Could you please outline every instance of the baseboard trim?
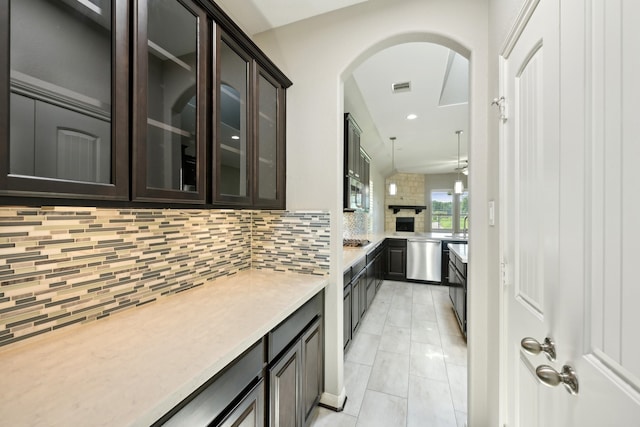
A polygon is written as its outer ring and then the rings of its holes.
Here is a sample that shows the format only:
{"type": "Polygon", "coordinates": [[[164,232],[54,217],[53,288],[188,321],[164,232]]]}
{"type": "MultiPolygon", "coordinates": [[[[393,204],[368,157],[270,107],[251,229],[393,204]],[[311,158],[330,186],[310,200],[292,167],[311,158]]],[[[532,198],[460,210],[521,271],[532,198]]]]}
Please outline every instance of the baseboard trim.
{"type": "Polygon", "coordinates": [[[318,406],[326,408],[336,412],[342,412],[347,401],[346,390],[344,387],[339,395],[336,395],[324,392],[322,394],[318,406]]]}

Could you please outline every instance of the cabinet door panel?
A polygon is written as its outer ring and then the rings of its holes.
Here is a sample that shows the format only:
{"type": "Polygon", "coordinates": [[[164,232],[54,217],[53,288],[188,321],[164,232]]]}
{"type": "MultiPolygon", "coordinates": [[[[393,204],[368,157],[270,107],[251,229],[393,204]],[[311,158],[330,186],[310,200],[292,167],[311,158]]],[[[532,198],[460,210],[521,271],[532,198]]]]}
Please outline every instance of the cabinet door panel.
{"type": "Polygon", "coordinates": [[[359,280],[360,284],[359,288],[360,300],[359,304],[360,310],[360,320],[362,320],[367,309],[367,286],[368,282],[366,274],[363,274],[359,280]]]}
{"type": "Polygon", "coordinates": [[[389,247],[388,252],[388,277],[393,280],[402,280],[406,279],[406,248],[394,247],[389,247]]]}
{"type": "Polygon", "coordinates": [[[316,321],[302,337],[302,365],[303,369],[302,376],[302,405],[304,424],[306,425],[309,418],[316,404],[319,400],[322,392],[323,370],[322,317],[316,321]]]}
{"type": "Polygon", "coordinates": [[[219,426],[222,427],[264,427],[264,380],[260,381],[233,410],[219,426]]]}
{"type": "Polygon", "coordinates": [[[296,427],[300,425],[300,400],[299,402],[300,391],[299,378],[300,380],[301,348],[299,341],[291,350],[284,355],[281,359],[270,371],[270,427],[296,427]]]}
{"type": "Polygon", "coordinates": [[[256,185],[254,205],[263,207],[284,208],[284,178],[285,174],[284,143],[284,91],[280,84],[263,70],[258,69],[257,86],[257,99],[256,108],[257,112],[255,169],[256,185]]]}
{"type": "Polygon", "coordinates": [[[134,142],[136,146],[134,168],[136,172],[135,199],[189,200],[205,203],[205,155],[204,151],[206,107],[206,63],[207,19],[203,11],[190,1],[166,0],[140,0],[138,4],[137,87],[135,101],[137,105],[134,142]]]}
{"type": "Polygon", "coordinates": [[[344,288],[343,309],[343,348],[346,349],[349,344],[351,340],[352,328],[351,329],[352,304],[351,297],[352,299],[351,284],[344,288]]]}
{"type": "Polygon", "coordinates": [[[352,281],[352,291],[351,296],[352,304],[351,317],[352,337],[359,325],[361,310],[361,288],[363,281],[357,278],[352,281]]]}
{"type": "Polygon", "coordinates": [[[0,89],[0,157],[9,161],[0,162],[0,190],[36,191],[58,196],[72,194],[125,199],[128,194],[128,142],[127,119],[128,68],[127,25],[128,15],[126,1],[116,0],[99,4],[84,2],[63,2],[48,0],[14,1],[0,4],[0,12],[9,22],[0,29],[0,44],[10,48],[0,53],[0,64],[8,64],[0,70],[0,79],[9,83],[9,87],[0,89]]]}

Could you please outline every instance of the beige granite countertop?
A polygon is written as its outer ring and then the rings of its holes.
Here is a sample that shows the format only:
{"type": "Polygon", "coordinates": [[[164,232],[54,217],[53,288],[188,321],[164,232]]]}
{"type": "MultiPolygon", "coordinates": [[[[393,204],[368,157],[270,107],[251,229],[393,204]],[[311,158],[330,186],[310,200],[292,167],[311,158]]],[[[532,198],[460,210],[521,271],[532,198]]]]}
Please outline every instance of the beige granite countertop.
{"type": "Polygon", "coordinates": [[[148,426],[167,412],[327,285],[328,277],[249,270],[227,278],[221,278],[209,284],[168,297],[143,307],[128,310],[106,319],[66,328],[0,349],[0,403],[1,425],[13,426],[148,426]]]}

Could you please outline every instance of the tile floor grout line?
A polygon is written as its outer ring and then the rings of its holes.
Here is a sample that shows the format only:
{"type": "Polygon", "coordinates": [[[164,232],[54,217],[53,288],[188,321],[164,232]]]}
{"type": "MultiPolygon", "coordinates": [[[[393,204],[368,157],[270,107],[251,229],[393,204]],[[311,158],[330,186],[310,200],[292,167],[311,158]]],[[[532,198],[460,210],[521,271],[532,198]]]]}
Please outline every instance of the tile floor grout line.
{"type": "MultiPolygon", "coordinates": [[[[468,413],[455,409],[454,398],[450,370],[455,366],[462,366],[467,367],[468,363],[463,365],[445,361],[445,343],[443,335],[450,337],[447,344],[449,355],[453,350],[455,357],[458,357],[457,349],[451,346],[458,346],[457,338],[462,336],[452,334],[451,326],[447,320],[447,311],[451,310],[450,303],[447,298],[446,289],[441,290],[431,285],[426,285],[428,290],[427,304],[422,305],[432,306],[437,334],[438,347],[442,356],[445,372],[445,380],[440,380],[411,374],[412,351],[420,341],[413,341],[414,326],[419,327],[414,322],[414,314],[418,314],[414,308],[416,297],[420,298],[416,292],[422,284],[406,283],[402,282],[384,281],[381,286],[384,286],[385,298],[389,298],[389,303],[377,304],[374,298],[375,309],[384,312],[384,320],[382,324],[382,330],[371,327],[366,329],[379,331],[380,335],[368,332],[367,335],[378,338],[372,365],[363,364],[359,361],[348,360],[356,370],[356,374],[362,372],[363,368],[369,372],[361,402],[352,401],[351,404],[359,404],[357,417],[347,413],[339,413],[323,412],[322,416],[317,411],[311,427],[333,426],[345,427],[362,426],[367,414],[363,414],[367,392],[379,393],[375,396],[387,396],[398,404],[401,402],[397,399],[403,399],[402,406],[404,409],[405,427],[413,426],[409,411],[411,396],[410,390],[412,381],[427,381],[432,384],[437,383],[442,384],[449,392],[449,408],[444,410],[453,412],[451,421],[453,426],[467,425],[458,418],[458,414],[466,417],[468,413]],[[388,327],[408,329],[400,326],[390,325],[389,320],[389,315],[393,307],[397,307],[402,304],[398,302],[400,298],[407,298],[410,293],[410,302],[409,347],[409,360],[408,373],[407,396],[403,397],[384,391],[373,390],[369,388],[373,375],[373,369],[382,351],[392,354],[403,354],[381,349],[383,336],[388,327]],[[435,293],[441,292],[442,296],[435,293]]],[[[365,324],[373,322],[376,318],[369,316],[370,310],[362,320],[359,329],[361,336],[365,324]]],[[[395,317],[394,322],[400,323],[405,321],[395,317]]],[[[356,340],[351,343],[350,351],[352,351],[356,340]]],[[[373,424],[379,425],[380,420],[375,419],[373,424]]],[[[397,426],[388,424],[384,427],[396,427],[397,426]]],[[[400,308],[399,311],[407,311],[407,308],[400,308]]],[[[372,409],[371,402],[367,408],[372,409]]],[[[424,343],[428,345],[434,344],[424,343]]]]}

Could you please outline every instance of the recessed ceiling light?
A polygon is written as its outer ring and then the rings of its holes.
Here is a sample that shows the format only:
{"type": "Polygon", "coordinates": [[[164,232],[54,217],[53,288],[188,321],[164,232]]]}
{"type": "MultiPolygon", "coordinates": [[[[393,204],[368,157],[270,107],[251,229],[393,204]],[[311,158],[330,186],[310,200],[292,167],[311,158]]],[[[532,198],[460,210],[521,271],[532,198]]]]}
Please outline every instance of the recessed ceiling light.
{"type": "Polygon", "coordinates": [[[409,120],[413,120],[417,118],[418,116],[415,114],[411,114],[407,115],[406,119],[409,120]]]}
{"type": "Polygon", "coordinates": [[[240,138],[239,136],[235,135],[234,135],[230,138],[234,140],[239,140],[240,138]]]}

